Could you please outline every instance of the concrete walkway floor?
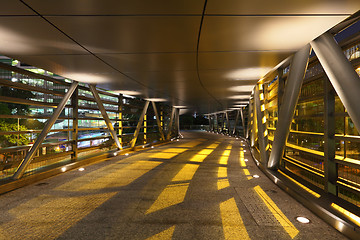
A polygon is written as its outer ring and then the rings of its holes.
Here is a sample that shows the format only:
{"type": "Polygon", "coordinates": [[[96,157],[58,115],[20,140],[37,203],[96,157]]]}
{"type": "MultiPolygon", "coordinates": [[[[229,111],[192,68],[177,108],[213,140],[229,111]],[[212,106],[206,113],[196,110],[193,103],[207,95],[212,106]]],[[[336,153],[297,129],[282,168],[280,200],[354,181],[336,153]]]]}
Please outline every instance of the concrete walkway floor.
{"type": "Polygon", "coordinates": [[[262,174],[251,158],[248,147],[241,140],[211,133],[199,132],[184,132],[184,139],[126,156],[121,156],[85,167],[84,171],[74,170],[0,196],[0,239],[157,239],[318,239],[347,239],[286,194],[262,174]],[[310,219],[310,224],[300,224],[295,219],[299,215],[310,219]]]}

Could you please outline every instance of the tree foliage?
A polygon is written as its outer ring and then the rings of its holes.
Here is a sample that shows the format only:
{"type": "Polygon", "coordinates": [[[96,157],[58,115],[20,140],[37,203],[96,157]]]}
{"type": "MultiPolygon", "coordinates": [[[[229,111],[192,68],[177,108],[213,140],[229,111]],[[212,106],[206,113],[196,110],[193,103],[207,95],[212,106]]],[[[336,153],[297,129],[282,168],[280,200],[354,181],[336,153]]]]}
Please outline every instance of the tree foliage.
{"type": "MultiPolygon", "coordinates": [[[[24,145],[29,144],[29,134],[12,134],[10,135],[0,135],[0,143],[1,147],[4,147],[11,146],[19,144],[20,145],[24,145]]],[[[19,127],[17,123],[10,123],[3,120],[0,120],[0,132],[18,131],[18,127],[20,131],[24,131],[28,129],[24,126],[20,124],[19,127]]]]}

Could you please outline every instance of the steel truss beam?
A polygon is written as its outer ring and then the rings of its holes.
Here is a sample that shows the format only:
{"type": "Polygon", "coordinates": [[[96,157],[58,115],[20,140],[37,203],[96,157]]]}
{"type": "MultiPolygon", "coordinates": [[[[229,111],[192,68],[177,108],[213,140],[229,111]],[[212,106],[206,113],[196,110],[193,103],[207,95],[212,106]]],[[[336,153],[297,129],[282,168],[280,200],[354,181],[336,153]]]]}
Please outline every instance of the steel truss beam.
{"type": "Polygon", "coordinates": [[[358,75],[331,34],[329,33],[325,33],[310,43],[311,44],[319,61],[340,99],[347,111],[357,130],[360,131],[360,113],[359,109],[360,97],[360,79],[358,75]]]}
{"type": "Polygon", "coordinates": [[[243,108],[240,108],[240,115],[242,124],[244,137],[246,137],[246,133],[245,124],[244,117],[243,108]]]}
{"type": "Polygon", "coordinates": [[[180,109],[176,108],[176,112],[175,114],[176,118],[175,119],[176,122],[177,136],[181,135],[180,134],[180,124],[179,115],[180,109]]]}
{"type": "Polygon", "coordinates": [[[172,111],[172,113],[171,114],[169,126],[167,135],[166,139],[169,140],[171,135],[171,131],[173,126],[173,122],[175,117],[176,111],[176,110],[173,106],[172,111]]]}
{"type": "Polygon", "coordinates": [[[225,113],[226,121],[227,129],[227,133],[230,134],[230,125],[229,118],[227,110],[225,113]]]}
{"type": "Polygon", "coordinates": [[[256,116],[258,132],[258,137],[261,162],[265,167],[268,161],[268,140],[266,126],[266,122],[263,121],[264,116],[265,106],[264,104],[261,104],[260,92],[259,85],[256,85],[255,89],[254,98],[255,105],[256,111],[256,116]]]}
{"type": "Polygon", "coordinates": [[[35,142],[31,147],[23,160],[20,164],[12,178],[14,179],[18,179],[22,177],[26,169],[31,162],[36,152],[46,137],[51,128],[58,118],[61,113],[65,107],[68,100],[69,100],[76,89],[79,83],[74,81],[69,88],[67,92],[58,105],[53,114],[50,118],[46,123],[42,131],[38,137],[35,142]]]}
{"type": "Polygon", "coordinates": [[[116,133],[112,124],[107,114],[106,110],[96,89],[96,85],[90,84],[88,84],[88,85],[93,96],[104,119],[107,126],[111,135],[111,136],[115,142],[116,145],[118,149],[122,149],[122,147],[116,133]]]}
{"type": "Polygon", "coordinates": [[[293,58],[290,67],[289,75],[286,83],[281,107],[279,112],[277,126],[274,135],[274,139],[270,156],[268,164],[268,168],[272,169],[276,169],[284,153],[285,148],[287,139],[290,131],[291,123],[293,116],[295,112],[295,108],[300,94],[301,87],[303,80],[307,68],[310,51],[311,49],[310,44],[308,44],[296,53],[293,58]]]}
{"type": "MultiPolygon", "coordinates": [[[[250,132],[250,130],[251,132],[250,127],[252,128],[253,120],[251,115],[253,114],[253,106],[251,102],[251,99],[249,99],[248,117],[248,120],[246,132],[246,139],[249,139],[250,132]]],[[[251,139],[251,146],[253,146],[252,143],[253,143],[251,139]]],[[[252,140],[252,137],[251,136],[254,134],[251,134],[250,139],[251,138],[252,140]]]]}
{"type": "Polygon", "coordinates": [[[236,127],[238,123],[239,117],[239,110],[236,110],[236,114],[234,126],[233,130],[232,135],[235,135],[236,131],[236,127]]]}
{"type": "Polygon", "coordinates": [[[146,101],[141,115],[136,128],[134,133],[133,138],[130,143],[130,147],[133,148],[134,148],[140,131],[142,125],[144,120],[145,115],[147,111],[149,105],[149,101],[146,101]]]}
{"type": "Polygon", "coordinates": [[[152,103],[153,108],[155,115],[159,131],[159,132],[161,136],[162,140],[166,140],[165,139],[164,133],[162,128],[160,119],[158,113],[156,106],[156,103],[152,101],[151,103],[152,103]]]}

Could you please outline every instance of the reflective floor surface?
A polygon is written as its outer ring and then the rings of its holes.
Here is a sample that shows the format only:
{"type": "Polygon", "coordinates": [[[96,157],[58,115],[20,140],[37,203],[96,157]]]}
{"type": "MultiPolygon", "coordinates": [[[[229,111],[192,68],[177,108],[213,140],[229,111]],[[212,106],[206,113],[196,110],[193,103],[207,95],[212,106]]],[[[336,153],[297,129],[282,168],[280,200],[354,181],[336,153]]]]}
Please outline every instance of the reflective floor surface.
{"type": "Polygon", "coordinates": [[[216,134],[203,132],[183,132],[184,138],[177,141],[126,156],[122,155],[78,170],[74,170],[0,196],[0,239],[257,239],[347,239],[286,194],[262,174],[253,161],[246,143],[238,139],[216,134]],[[310,223],[306,224],[300,223],[295,220],[299,215],[310,219],[310,223]]]}

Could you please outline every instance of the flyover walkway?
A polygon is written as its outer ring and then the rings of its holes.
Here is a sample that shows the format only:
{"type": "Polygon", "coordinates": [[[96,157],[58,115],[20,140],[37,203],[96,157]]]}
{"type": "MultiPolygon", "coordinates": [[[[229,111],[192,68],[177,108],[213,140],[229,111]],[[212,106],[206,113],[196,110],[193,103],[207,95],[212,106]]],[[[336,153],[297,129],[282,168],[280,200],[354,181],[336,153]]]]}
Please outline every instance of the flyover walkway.
{"type": "Polygon", "coordinates": [[[86,166],[82,169],[70,171],[0,196],[0,239],[219,239],[347,239],[285,193],[270,181],[257,167],[251,157],[247,144],[241,140],[217,134],[202,132],[183,132],[184,138],[171,143],[128,155],[121,155],[99,163],[86,166]],[[303,224],[294,220],[298,215],[309,218],[311,223],[303,224]]]}

